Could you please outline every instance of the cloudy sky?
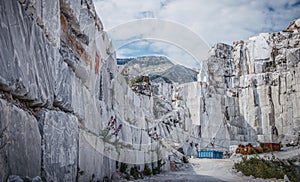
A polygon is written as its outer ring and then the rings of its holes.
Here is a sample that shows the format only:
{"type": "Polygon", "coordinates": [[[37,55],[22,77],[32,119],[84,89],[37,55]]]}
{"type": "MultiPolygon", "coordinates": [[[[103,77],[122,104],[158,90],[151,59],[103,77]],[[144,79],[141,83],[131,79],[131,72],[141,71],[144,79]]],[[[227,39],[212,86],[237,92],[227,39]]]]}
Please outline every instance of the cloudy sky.
{"type": "MultiPolygon", "coordinates": [[[[300,17],[300,0],[208,0],[109,0],[94,0],[95,5],[97,12],[101,19],[105,29],[110,35],[117,50],[117,57],[132,57],[146,55],[164,55],[168,57],[173,61],[191,67],[199,67],[197,59],[200,56],[194,55],[195,51],[185,45],[188,41],[196,44],[194,35],[185,37],[186,42],[173,42],[180,37],[184,37],[183,34],[190,34],[195,33],[208,47],[210,47],[219,42],[230,44],[234,41],[239,40],[244,40],[261,32],[274,32],[284,30],[289,24],[293,20],[300,17]],[[173,23],[168,25],[166,29],[155,26],[150,26],[146,23],[142,24],[136,23],[132,24],[128,23],[143,19],[149,19],[149,18],[173,23]],[[151,36],[147,30],[151,28],[154,31],[167,31],[170,36],[175,38],[166,38],[162,37],[157,34],[151,36]],[[127,30],[122,32],[114,32],[118,27],[126,25],[127,30]],[[120,46],[117,41],[123,38],[127,40],[120,46]],[[188,28],[190,32],[186,33],[187,32],[184,28],[188,28]],[[139,34],[138,38],[132,34],[139,34]],[[182,31],[171,31],[177,29],[182,31]]],[[[202,45],[198,49],[203,54],[207,51],[202,45]]],[[[194,44],[192,48],[198,48],[194,44]]]]}

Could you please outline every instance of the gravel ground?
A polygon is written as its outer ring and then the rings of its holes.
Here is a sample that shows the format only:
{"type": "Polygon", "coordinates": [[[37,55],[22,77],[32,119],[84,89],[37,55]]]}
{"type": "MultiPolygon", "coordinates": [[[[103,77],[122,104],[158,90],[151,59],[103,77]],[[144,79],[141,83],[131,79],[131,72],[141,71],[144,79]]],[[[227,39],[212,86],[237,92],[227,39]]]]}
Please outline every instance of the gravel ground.
{"type": "MultiPolygon", "coordinates": [[[[147,181],[152,182],[191,182],[225,182],[223,181],[230,182],[241,182],[245,181],[254,182],[283,182],[283,179],[268,179],[268,180],[256,178],[252,176],[244,176],[241,172],[237,172],[233,168],[234,162],[237,162],[241,160],[241,155],[233,155],[228,159],[208,159],[190,158],[188,164],[180,170],[172,172],[164,172],[158,175],[153,176],[149,177],[146,177],[142,180],[135,180],[138,181],[143,182],[147,181]]],[[[300,148],[298,147],[296,148],[292,148],[284,149],[283,151],[263,154],[260,154],[260,157],[272,157],[272,153],[277,158],[283,159],[294,158],[298,158],[300,153],[300,148]]]]}
{"type": "Polygon", "coordinates": [[[232,182],[237,182],[248,181],[259,182],[284,181],[282,180],[278,180],[274,179],[268,180],[260,179],[256,179],[253,177],[249,177],[245,176],[241,173],[237,173],[233,168],[232,170],[233,163],[233,159],[206,159],[191,158],[189,161],[189,165],[187,165],[185,169],[180,171],[170,172],[154,176],[142,181],[161,182],[159,181],[170,182],[175,181],[179,182],[183,181],[204,182],[221,182],[225,181],[232,182]]]}

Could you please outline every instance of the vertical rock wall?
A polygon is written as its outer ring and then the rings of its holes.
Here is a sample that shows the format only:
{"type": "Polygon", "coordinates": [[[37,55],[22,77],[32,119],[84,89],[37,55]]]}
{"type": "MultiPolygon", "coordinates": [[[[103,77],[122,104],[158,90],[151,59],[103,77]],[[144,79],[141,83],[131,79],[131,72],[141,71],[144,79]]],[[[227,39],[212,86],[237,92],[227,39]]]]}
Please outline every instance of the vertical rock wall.
{"type": "Polygon", "coordinates": [[[0,145],[0,180],[5,181],[8,174],[14,174],[22,176],[36,176],[40,175],[41,169],[41,136],[39,132],[38,123],[37,119],[30,113],[3,99],[1,94],[0,103],[0,138],[1,136],[0,145]]]}
{"type": "Polygon", "coordinates": [[[73,115],[62,112],[45,110],[39,113],[38,120],[41,134],[42,138],[42,163],[41,172],[43,178],[47,181],[76,181],[78,162],[78,136],[79,138],[78,129],[78,122],[77,118],[73,115]]]}
{"type": "Polygon", "coordinates": [[[289,27],[296,27],[295,31],[272,33],[263,33],[246,41],[241,41],[235,42],[233,46],[222,44],[218,44],[211,49],[210,56],[206,63],[208,79],[206,82],[200,82],[201,86],[201,104],[200,111],[201,119],[202,137],[221,139],[226,137],[223,132],[228,131],[230,144],[265,142],[276,142],[296,144],[299,140],[300,125],[299,120],[299,86],[300,82],[299,77],[299,63],[300,59],[299,54],[300,47],[299,40],[300,36],[295,23],[289,27]],[[223,128],[224,131],[214,135],[214,131],[221,131],[217,128],[223,128]]]}
{"type": "Polygon", "coordinates": [[[1,176],[0,181],[5,181],[10,174],[33,177],[40,176],[47,181],[76,181],[101,180],[105,176],[110,177],[115,170],[115,161],[109,159],[100,152],[96,151],[82,133],[98,136],[101,130],[107,122],[112,112],[111,83],[116,71],[116,64],[114,51],[111,43],[103,29],[102,25],[96,13],[91,0],[75,1],[61,0],[49,1],[41,0],[33,1],[29,0],[11,1],[0,0],[0,7],[1,11],[0,18],[1,43],[0,60],[0,129],[1,141],[0,156],[1,176]]]}
{"type": "MultiPolygon", "coordinates": [[[[152,163],[165,156],[173,149],[168,143],[161,144],[158,138],[170,136],[176,126],[189,118],[186,107],[173,111],[172,100],[173,86],[167,85],[159,86],[158,94],[154,96],[145,96],[134,93],[128,85],[122,76],[116,74],[116,60],[113,47],[96,13],[91,0],[72,1],[66,0],[57,0],[49,2],[44,0],[20,0],[8,1],[0,0],[1,40],[0,65],[1,137],[0,159],[1,173],[1,181],[5,181],[10,174],[33,177],[40,175],[44,181],[98,181],[106,177],[111,178],[112,174],[117,170],[116,161],[137,164],[152,163]],[[124,124],[121,130],[115,137],[114,130],[108,128],[108,123],[112,117],[116,119],[115,127],[124,124]]],[[[172,138],[182,140],[181,135],[177,135],[172,138]]],[[[183,125],[188,128],[188,121],[183,125]]]]}
{"type": "MultiPolygon", "coordinates": [[[[122,76],[117,74],[115,53],[111,43],[96,13],[91,0],[56,0],[52,1],[38,0],[0,0],[0,39],[1,43],[0,58],[0,143],[0,181],[5,181],[10,174],[33,177],[40,175],[44,181],[97,181],[110,176],[117,170],[116,161],[137,164],[151,163],[183,146],[183,150],[187,153],[184,143],[192,141],[199,143],[201,147],[206,147],[215,139],[215,146],[226,147],[233,143],[246,142],[266,141],[287,143],[296,142],[299,132],[300,120],[299,77],[299,33],[293,32],[262,34],[247,41],[236,43],[233,47],[223,44],[216,45],[211,51],[211,55],[205,66],[206,73],[203,82],[183,84],[179,85],[175,84],[159,83],[151,95],[142,95],[133,91],[122,76]],[[115,127],[123,125],[122,129],[115,135],[108,125],[112,117],[116,119],[115,127]]],[[[167,164],[163,168],[168,169],[167,164]]]]}
{"type": "Polygon", "coordinates": [[[252,38],[246,42],[240,42],[236,44],[235,49],[237,67],[236,69],[239,80],[238,87],[241,89],[239,95],[240,111],[250,125],[255,129],[259,141],[266,142],[277,142],[288,143],[298,141],[299,123],[299,86],[300,82],[299,78],[300,46],[300,37],[299,33],[282,32],[277,33],[263,34],[252,38]]]}

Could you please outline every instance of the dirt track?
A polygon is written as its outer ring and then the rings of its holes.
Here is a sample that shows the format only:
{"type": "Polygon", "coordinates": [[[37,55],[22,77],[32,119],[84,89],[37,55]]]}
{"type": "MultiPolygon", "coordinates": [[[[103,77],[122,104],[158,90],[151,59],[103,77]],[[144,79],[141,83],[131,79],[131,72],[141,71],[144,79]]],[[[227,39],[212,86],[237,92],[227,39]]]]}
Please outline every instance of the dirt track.
{"type": "Polygon", "coordinates": [[[242,173],[236,173],[232,168],[234,162],[230,159],[203,159],[193,158],[189,160],[189,164],[186,169],[180,171],[170,172],[154,176],[150,178],[142,180],[145,181],[157,182],[164,181],[172,182],[175,181],[180,181],[207,182],[223,182],[221,181],[236,182],[250,181],[261,182],[282,181],[284,180],[272,180],[256,179],[252,177],[248,177],[241,174],[242,173]]]}
{"type": "MultiPolygon", "coordinates": [[[[179,182],[191,182],[189,181],[196,182],[220,182],[224,181],[229,182],[242,182],[246,181],[255,182],[283,182],[283,179],[259,179],[252,177],[245,176],[240,172],[237,173],[233,168],[234,162],[237,162],[241,160],[241,156],[233,154],[229,159],[208,159],[190,158],[188,163],[184,169],[172,172],[166,172],[155,176],[147,177],[143,180],[137,180],[139,181],[162,182],[160,181],[167,182],[171,182],[175,181],[179,182]]],[[[273,152],[261,154],[258,156],[265,158],[271,158],[273,154],[276,158],[285,159],[299,158],[300,154],[300,147],[296,147],[292,148],[286,148],[279,152],[273,152]]]]}

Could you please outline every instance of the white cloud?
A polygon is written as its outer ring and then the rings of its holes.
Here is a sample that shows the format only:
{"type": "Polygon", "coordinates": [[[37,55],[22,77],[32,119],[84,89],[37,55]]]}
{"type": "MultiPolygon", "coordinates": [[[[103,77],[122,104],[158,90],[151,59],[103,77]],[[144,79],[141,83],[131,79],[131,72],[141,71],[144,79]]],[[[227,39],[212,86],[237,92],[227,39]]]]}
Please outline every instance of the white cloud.
{"type": "Polygon", "coordinates": [[[154,42],[151,46],[152,49],[157,50],[158,50],[168,57],[173,62],[177,64],[181,64],[188,67],[193,68],[198,68],[199,66],[199,64],[196,58],[192,56],[195,56],[189,53],[191,52],[187,52],[180,47],[175,46],[164,42],[154,42]]]}
{"type": "MultiPolygon", "coordinates": [[[[232,44],[233,41],[247,39],[252,36],[254,36],[261,32],[280,31],[286,28],[292,20],[300,16],[300,0],[241,0],[237,1],[231,0],[171,0],[146,0],[142,1],[138,0],[95,0],[95,7],[103,23],[106,31],[120,24],[143,18],[155,18],[177,22],[184,25],[196,33],[203,39],[207,41],[210,46],[216,43],[221,42],[232,44]]],[[[125,34],[135,33],[135,29],[141,29],[144,27],[133,27],[133,29],[122,33],[125,34]]],[[[173,36],[182,36],[180,35],[175,35],[175,31],[169,34],[173,36]]],[[[170,53],[173,51],[165,51],[170,53]]]]}
{"type": "Polygon", "coordinates": [[[243,0],[239,1],[227,0],[188,0],[175,0],[171,1],[161,0],[146,0],[142,1],[138,0],[96,0],[95,5],[96,9],[102,20],[106,28],[109,29],[117,25],[140,18],[160,18],[181,23],[190,28],[201,36],[211,44],[212,44],[222,41],[229,43],[235,40],[244,39],[265,30],[270,30],[277,31],[285,29],[289,22],[295,18],[300,16],[299,0],[243,0]],[[161,4],[165,4],[163,8],[161,4]]]}
{"type": "Polygon", "coordinates": [[[186,51],[181,48],[169,43],[155,40],[144,40],[140,41],[137,41],[127,45],[117,50],[117,57],[121,58],[128,57],[135,57],[135,55],[143,56],[150,55],[156,55],[165,56],[169,58],[173,63],[177,64],[181,64],[188,67],[193,68],[199,68],[199,64],[196,58],[193,57],[190,53],[186,51]]]}
{"type": "MultiPolygon", "coordinates": [[[[143,19],[123,24],[107,31],[114,42],[115,49],[118,49],[133,42],[134,46],[131,49],[143,49],[140,53],[144,53],[145,49],[150,52],[158,52],[163,54],[176,60],[181,60],[181,64],[191,67],[195,67],[195,60],[199,62],[207,58],[207,54],[209,47],[205,41],[195,33],[188,28],[180,24],[168,21],[163,21],[159,19],[143,19]],[[154,41],[156,46],[138,47],[135,43],[135,41],[146,40],[144,39],[154,41]],[[188,55],[189,59],[186,59],[187,55],[188,55]],[[191,56],[192,56],[196,59],[194,60],[191,56]]],[[[126,49],[130,48],[130,46],[126,46],[126,49]]],[[[120,55],[117,50],[117,55],[120,55]]]]}

